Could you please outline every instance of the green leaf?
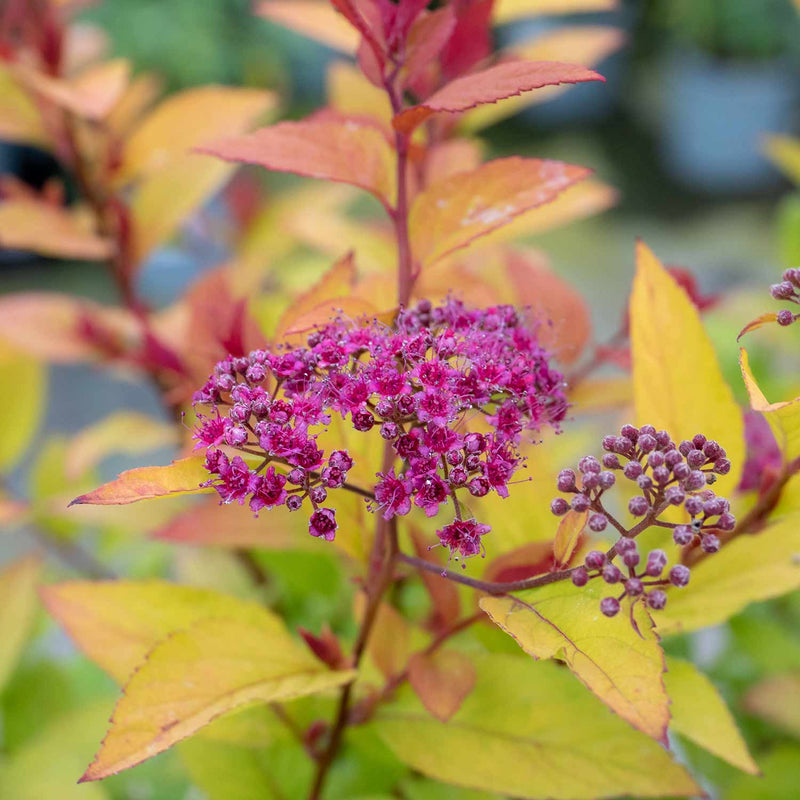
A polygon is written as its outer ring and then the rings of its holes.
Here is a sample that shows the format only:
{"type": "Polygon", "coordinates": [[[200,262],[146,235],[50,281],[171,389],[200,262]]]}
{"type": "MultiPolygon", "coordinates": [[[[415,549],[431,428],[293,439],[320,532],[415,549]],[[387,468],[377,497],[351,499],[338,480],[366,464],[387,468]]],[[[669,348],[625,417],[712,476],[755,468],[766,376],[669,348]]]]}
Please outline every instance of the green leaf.
{"type": "Polygon", "coordinates": [[[153,647],[172,632],[186,629],[202,619],[230,618],[262,628],[283,631],[283,625],[277,617],[254,602],[246,602],[212,591],[171,584],[164,581],[152,580],[143,582],[125,581],[101,582],[75,581],[44,587],[40,593],[50,614],[56,618],[86,655],[120,683],[124,683],[153,647]]]}
{"type": "Polygon", "coordinates": [[[742,412],[722,374],[712,343],[704,328],[697,309],[684,291],[666,271],[652,252],[641,241],[637,247],[637,264],[630,304],[630,319],[635,411],[637,420],[667,430],[676,442],[699,433],[718,441],[726,450],[733,469],[723,480],[729,488],[738,484],[744,459],[744,433],[742,412]]]}
{"type": "Polygon", "coordinates": [[[0,797],[17,800],[107,800],[108,796],[104,788],[99,785],[83,786],[76,785],[76,776],[96,745],[97,739],[106,724],[108,713],[106,702],[79,709],[60,718],[42,730],[37,737],[9,756],[0,766],[0,797]]]}
{"type": "Polygon", "coordinates": [[[27,448],[38,428],[44,407],[47,378],[47,374],[43,365],[26,354],[19,353],[4,342],[0,341],[0,384],[8,388],[5,394],[3,413],[0,417],[0,470],[5,470],[14,465],[27,448]]]}
{"type": "Polygon", "coordinates": [[[671,728],[705,749],[743,771],[758,775],[759,770],[748,750],[731,713],[711,681],[690,662],[670,657],[667,662],[665,682],[671,701],[671,728]]]}
{"type": "Polygon", "coordinates": [[[98,754],[80,781],[98,780],[133,766],[167,749],[227,712],[258,702],[284,701],[334,688],[354,679],[355,671],[330,671],[275,622],[268,625],[255,625],[234,619],[205,619],[186,630],[177,632],[155,646],[128,682],[113,714],[111,726],[98,754]]]}
{"type": "Polygon", "coordinates": [[[483,597],[479,604],[497,625],[514,637],[524,650],[537,659],[560,658],[593,693],[619,715],[640,730],[665,744],[669,718],[668,699],[663,680],[664,658],[651,618],[641,603],[635,603],[633,615],[638,631],[633,627],[625,604],[623,612],[610,619],[601,615],[599,608],[600,599],[606,592],[605,585],[596,581],[580,589],[567,582],[556,583],[510,597],[483,597]]]}
{"type": "Polygon", "coordinates": [[[796,745],[785,745],[775,749],[766,757],[761,760],[763,777],[743,776],[737,781],[730,785],[724,795],[724,800],[796,800],[800,783],[800,748],[796,745]]]}
{"type": "Polygon", "coordinates": [[[564,670],[553,664],[512,656],[482,655],[474,657],[477,676],[475,689],[447,724],[434,720],[408,690],[398,695],[397,702],[380,710],[371,726],[399,758],[428,777],[473,789],[499,792],[521,798],[562,800],[592,800],[629,794],[640,797],[691,796],[703,793],[693,780],[656,741],[635,731],[590,694],[564,670]]]}
{"type": "Polygon", "coordinates": [[[41,562],[37,557],[29,556],[15,561],[0,572],[0,692],[3,689],[15,666],[29,634],[39,605],[36,589],[41,570],[41,562]]]}
{"type": "Polygon", "coordinates": [[[704,559],[692,569],[690,585],[685,589],[668,589],[669,600],[665,609],[658,613],[656,620],[659,632],[663,635],[694,630],[723,622],[752,602],[782,595],[800,587],[800,566],[797,555],[800,550],[800,512],[782,517],[755,536],[739,536],[727,544],[719,553],[704,559]]]}

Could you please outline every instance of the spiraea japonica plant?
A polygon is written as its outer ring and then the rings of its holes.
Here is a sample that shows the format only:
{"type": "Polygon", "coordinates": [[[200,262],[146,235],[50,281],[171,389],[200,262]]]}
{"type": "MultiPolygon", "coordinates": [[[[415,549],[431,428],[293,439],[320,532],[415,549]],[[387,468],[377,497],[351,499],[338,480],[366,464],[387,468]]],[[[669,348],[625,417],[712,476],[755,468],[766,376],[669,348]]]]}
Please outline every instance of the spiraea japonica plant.
{"type": "MultiPolygon", "coordinates": [[[[615,30],[561,31],[510,52],[493,51],[493,25],[537,11],[537,4],[511,0],[315,0],[307,3],[270,1],[258,11],[352,56],[331,66],[327,106],[304,119],[254,128],[277,103],[268,92],[218,87],[189,90],[155,104],[154,84],[116,60],[75,67],[64,55],[73,28],[58,5],[14,1],[0,13],[1,74],[22,113],[0,128],[51,149],[74,179],[80,201],[69,206],[57,185],[35,194],[7,181],[0,207],[0,240],[6,246],[102,261],[120,291],[118,308],[48,292],[6,296],[0,303],[3,369],[14,381],[15,434],[0,446],[4,469],[20,457],[35,427],[44,361],[88,361],[148,383],[164,404],[164,420],[119,414],[43,451],[36,466],[39,488],[32,498],[3,496],[2,511],[82,576],[40,588],[44,605],[82,652],[124,687],[120,699],[73,712],[51,736],[76,740],[68,766],[94,748],[96,758],[66,780],[100,781],[177,746],[188,781],[210,798],[565,798],[699,796],[701,775],[687,760],[683,739],[746,772],[759,772],[730,712],[708,677],[678,655],[684,634],[723,623],[752,603],[800,588],[796,471],[800,403],[767,403],[741,354],[751,406],[773,430],[770,469],[722,372],[701,316],[710,305],[686,272],[665,269],[644,243],[636,245],[636,274],[625,320],[611,342],[592,342],[587,302],[549,267],[544,253],[510,243],[607,207],[614,194],[583,166],[515,156],[486,161],[474,133],[505,114],[600,74],[571,61],[598,59],[621,43],[615,30]],[[146,260],[240,164],[325,180],[253,204],[253,184],[239,176],[224,195],[236,213],[228,263],[199,279],[172,307],[155,310],[136,287],[146,260]],[[171,465],[137,467],[98,487],[93,468],[112,452],[139,455],[165,444],[181,451],[171,465]],[[143,533],[159,541],[157,565],[137,560],[119,575],[120,530],[144,553],[143,533]],[[73,527],[95,528],[102,545],[93,556],[73,527]],[[603,362],[618,369],[611,379],[594,372],[603,362]],[[354,209],[360,191],[374,202],[354,209]]],[[[34,607],[40,562],[26,558],[1,573],[0,589],[19,604],[12,641],[22,641],[34,607]]],[[[36,759],[24,752],[0,764],[0,797],[36,759]]],[[[543,3],[552,12],[594,10],[608,2],[543,3]]]]}

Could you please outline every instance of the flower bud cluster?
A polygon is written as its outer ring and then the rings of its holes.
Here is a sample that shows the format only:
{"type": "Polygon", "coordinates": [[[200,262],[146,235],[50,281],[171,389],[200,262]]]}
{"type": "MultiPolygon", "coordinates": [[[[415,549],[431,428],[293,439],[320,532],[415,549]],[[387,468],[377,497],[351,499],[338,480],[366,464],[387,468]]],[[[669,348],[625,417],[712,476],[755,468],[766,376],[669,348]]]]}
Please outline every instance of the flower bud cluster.
{"type": "MultiPolygon", "coordinates": [[[[792,268],[784,270],[781,282],[774,284],[770,287],[770,292],[773,298],[779,300],[785,300],[800,304],[800,268],[792,268]]],[[[777,322],[783,326],[787,326],[793,323],[800,315],[793,314],[790,310],[784,309],[777,313],[777,322]]]]}
{"type": "Polygon", "coordinates": [[[717,442],[699,434],[676,445],[667,433],[650,425],[640,426],[624,425],[619,434],[603,437],[603,459],[586,456],[579,461],[577,473],[570,469],[562,470],[557,479],[558,491],[573,495],[569,502],[563,497],[556,497],[551,504],[552,513],[560,516],[571,510],[588,513],[587,528],[599,534],[611,523],[623,536],[607,556],[597,551],[590,552],[585,565],[573,571],[573,582],[580,587],[593,577],[601,577],[608,583],[622,583],[623,593],[617,598],[604,598],[601,608],[606,615],[613,616],[619,609],[619,602],[623,597],[640,598],[653,610],[664,608],[667,596],[660,587],[648,590],[648,586],[685,585],[688,580],[688,569],[682,565],[674,566],[668,579],[661,580],[660,576],[667,564],[666,554],[659,549],[648,553],[643,573],[635,571],[641,559],[633,539],[652,524],[672,529],[674,543],[682,547],[699,545],[706,554],[716,552],[720,546],[719,531],[732,531],[736,523],[727,499],[717,496],[708,486],[730,471],[731,465],[724,450],[717,442]],[[628,511],[634,520],[628,529],[618,521],[603,506],[603,495],[616,484],[618,475],[637,486],[637,492],[628,503],[628,511]],[[682,507],[692,520],[686,524],[669,523],[658,518],[670,507],[682,507]],[[614,563],[615,557],[622,561],[621,566],[614,563]]]}
{"type": "Polygon", "coordinates": [[[400,313],[393,328],[373,320],[360,326],[340,318],[311,333],[304,347],[252,351],[247,357],[223,359],[194,401],[212,408],[212,414],[199,417],[193,436],[207,452],[206,466],[222,502],[248,502],[254,512],[284,503],[292,511],[311,505],[310,534],[331,540],[336,530],[335,509],[323,507],[329,490],[344,487],[354,460],[344,449],[325,453],[316,440],[336,412],[357,431],[381,436],[395,454],[395,460],[363,494],[373,498],[371,508],[387,519],[408,513],[414,505],[431,517],[452,500],[457,520],[438,531],[440,542],[462,558],[478,553],[488,526],[461,519],[457,493],[479,498],[491,492],[507,497],[509,481],[524,462],[517,448],[525,431],[536,431],[546,424],[559,425],[567,410],[561,374],[554,370],[533,332],[510,305],[473,311],[452,298],[438,308],[426,301],[400,313]],[[485,433],[470,432],[466,424],[478,413],[490,430],[485,433]],[[231,450],[257,457],[257,466],[251,466],[238,454],[228,457],[231,450]]]}

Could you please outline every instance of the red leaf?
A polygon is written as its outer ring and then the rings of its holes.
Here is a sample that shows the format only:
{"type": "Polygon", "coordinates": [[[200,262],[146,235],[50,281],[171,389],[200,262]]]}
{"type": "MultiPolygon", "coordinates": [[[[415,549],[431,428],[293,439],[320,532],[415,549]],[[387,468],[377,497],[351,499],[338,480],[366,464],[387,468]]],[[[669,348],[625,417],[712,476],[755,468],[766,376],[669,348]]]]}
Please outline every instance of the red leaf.
{"type": "Polygon", "coordinates": [[[296,122],[282,122],[246,135],[224,139],[203,147],[199,151],[228,161],[261,165],[267,169],[351,184],[371,192],[387,207],[391,205],[395,194],[395,182],[392,149],[380,129],[359,118],[338,118],[334,120],[327,116],[323,118],[312,118],[296,122]]]}
{"type": "Polygon", "coordinates": [[[422,74],[431,63],[440,53],[450,38],[454,30],[456,22],[455,13],[450,5],[436,11],[422,15],[415,22],[409,31],[406,46],[406,68],[405,81],[406,85],[412,84],[418,76],[422,74]]]}
{"type": "Polygon", "coordinates": [[[456,27],[442,55],[442,69],[447,78],[452,78],[462,74],[479,62],[488,57],[492,50],[491,31],[491,17],[495,0],[454,0],[453,4],[457,17],[456,27]]]}
{"type": "Polygon", "coordinates": [[[486,103],[492,103],[536,89],[560,84],[604,80],[597,72],[582,66],[548,61],[529,62],[521,61],[509,61],[454,80],[436,92],[424,102],[408,109],[395,116],[393,123],[396,129],[408,133],[433,113],[441,112],[458,113],[486,103]]]}
{"type": "Polygon", "coordinates": [[[423,704],[430,713],[442,722],[446,722],[455,714],[474,687],[476,678],[475,670],[469,658],[464,654],[451,650],[441,650],[432,654],[416,653],[410,658],[408,666],[409,682],[423,704]]]}

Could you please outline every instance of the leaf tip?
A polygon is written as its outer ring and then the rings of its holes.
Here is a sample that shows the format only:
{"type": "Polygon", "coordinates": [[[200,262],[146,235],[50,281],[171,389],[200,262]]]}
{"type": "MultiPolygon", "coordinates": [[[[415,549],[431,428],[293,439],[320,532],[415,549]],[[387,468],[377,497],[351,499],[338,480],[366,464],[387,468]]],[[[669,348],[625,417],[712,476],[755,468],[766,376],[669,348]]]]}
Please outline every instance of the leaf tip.
{"type": "Polygon", "coordinates": [[[67,508],[71,507],[74,505],[87,504],[87,495],[84,494],[77,497],[72,500],[67,504],[67,508]]]}

